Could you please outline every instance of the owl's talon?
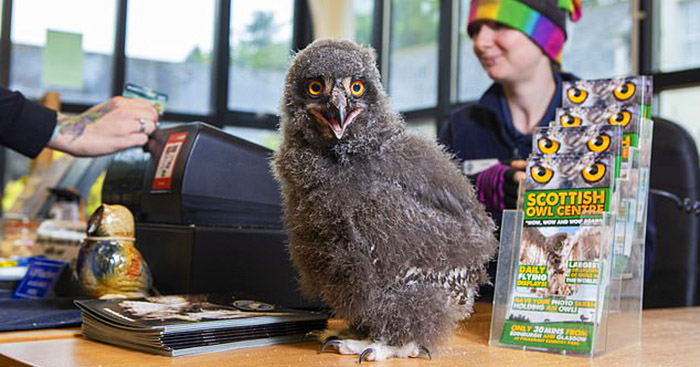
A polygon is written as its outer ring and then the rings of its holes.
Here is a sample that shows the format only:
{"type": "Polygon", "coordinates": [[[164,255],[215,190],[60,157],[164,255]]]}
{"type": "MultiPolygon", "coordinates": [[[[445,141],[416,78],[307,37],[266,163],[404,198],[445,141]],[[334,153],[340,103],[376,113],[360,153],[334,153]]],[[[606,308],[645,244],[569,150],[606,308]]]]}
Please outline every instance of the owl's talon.
{"type": "Polygon", "coordinates": [[[421,351],[425,354],[423,355],[427,355],[428,359],[428,360],[432,360],[431,353],[429,349],[424,346],[419,346],[420,351],[421,351]]]}
{"type": "Polygon", "coordinates": [[[361,364],[363,360],[368,361],[372,360],[370,358],[374,352],[373,348],[365,348],[361,353],[359,356],[358,364],[361,364]]]}
{"type": "Polygon", "coordinates": [[[319,354],[323,353],[328,346],[335,346],[337,349],[342,343],[343,342],[336,337],[329,337],[321,346],[321,350],[317,353],[319,354]]]}

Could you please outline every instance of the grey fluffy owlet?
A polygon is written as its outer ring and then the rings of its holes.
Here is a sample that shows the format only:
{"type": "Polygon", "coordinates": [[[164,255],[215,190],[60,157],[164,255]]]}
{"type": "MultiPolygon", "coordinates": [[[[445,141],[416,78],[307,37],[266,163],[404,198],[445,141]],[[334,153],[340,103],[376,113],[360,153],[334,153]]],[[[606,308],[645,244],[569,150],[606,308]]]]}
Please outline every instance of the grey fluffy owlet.
{"type": "Polygon", "coordinates": [[[381,360],[393,357],[415,357],[427,354],[451,333],[457,322],[470,314],[478,286],[488,281],[484,265],[494,254],[497,244],[493,234],[494,224],[476,198],[471,185],[448,154],[431,139],[409,133],[401,116],[391,109],[381,83],[373,52],[350,41],[319,40],[297,54],[287,73],[282,106],[281,145],[274,158],[273,169],[281,185],[284,208],[284,223],[289,235],[289,252],[300,277],[301,288],[307,295],[320,298],[340,317],[347,320],[351,328],[336,335],[321,331],[317,336],[343,354],[360,354],[360,360],[381,360]]]}

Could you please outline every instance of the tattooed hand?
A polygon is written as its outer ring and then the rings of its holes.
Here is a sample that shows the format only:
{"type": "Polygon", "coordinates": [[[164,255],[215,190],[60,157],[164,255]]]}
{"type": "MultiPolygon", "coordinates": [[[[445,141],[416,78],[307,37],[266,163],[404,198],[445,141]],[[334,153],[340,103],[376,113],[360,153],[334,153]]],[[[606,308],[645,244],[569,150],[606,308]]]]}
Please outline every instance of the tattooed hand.
{"type": "Polygon", "coordinates": [[[145,144],[148,140],[148,136],[157,128],[158,115],[152,103],[139,99],[129,99],[121,97],[114,97],[108,101],[93,107],[78,115],[70,116],[59,114],[56,129],[53,137],[47,146],[76,156],[95,156],[109,154],[124,149],[145,144]]]}

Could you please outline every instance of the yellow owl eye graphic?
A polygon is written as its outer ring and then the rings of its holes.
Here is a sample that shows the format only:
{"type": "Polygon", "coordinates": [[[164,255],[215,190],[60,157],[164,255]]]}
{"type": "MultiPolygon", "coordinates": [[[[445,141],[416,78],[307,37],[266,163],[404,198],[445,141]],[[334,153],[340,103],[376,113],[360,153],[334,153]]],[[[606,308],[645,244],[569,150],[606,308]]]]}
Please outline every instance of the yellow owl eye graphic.
{"type": "Polygon", "coordinates": [[[582,172],[583,177],[586,182],[592,184],[597,182],[601,180],[605,176],[606,170],[605,164],[597,163],[586,167],[582,172]]]}
{"type": "Polygon", "coordinates": [[[631,120],[632,116],[632,114],[628,111],[622,111],[610,116],[608,120],[611,125],[618,125],[624,127],[628,125],[631,120]]]}
{"type": "Polygon", "coordinates": [[[357,97],[361,96],[364,92],[365,90],[365,86],[363,82],[358,80],[354,81],[353,81],[350,87],[350,90],[353,96],[357,97]]]}
{"type": "Polygon", "coordinates": [[[627,82],[619,86],[615,89],[613,93],[616,99],[620,101],[625,101],[631,98],[635,94],[636,88],[635,84],[631,82],[627,82]]]}
{"type": "Polygon", "coordinates": [[[312,96],[319,96],[323,90],[323,85],[320,81],[316,80],[314,80],[308,83],[308,93],[312,96]]]}
{"type": "Polygon", "coordinates": [[[565,114],[560,117],[560,122],[563,127],[569,127],[580,126],[581,124],[581,119],[578,117],[567,114],[565,114]]]}
{"type": "Polygon", "coordinates": [[[567,96],[570,101],[575,104],[579,104],[583,103],[586,99],[588,95],[587,91],[574,87],[572,87],[567,90],[567,96]]]}
{"type": "Polygon", "coordinates": [[[588,141],[587,145],[589,150],[593,152],[602,152],[608,149],[609,145],[610,147],[611,137],[606,134],[602,134],[588,141]]]}
{"type": "Polygon", "coordinates": [[[549,182],[553,177],[553,173],[551,169],[541,166],[538,165],[531,167],[530,172],[532,179],[536,182],[541,184],[545,184],[549,182]]]}
{"type": "Polygon", "coordinates": [[[540,151],[544,154],[554,154],[558,152],[560,146],[558,142],[554,140],[544,137],[543,137],[538,140],[538,147],[540,151]]]}

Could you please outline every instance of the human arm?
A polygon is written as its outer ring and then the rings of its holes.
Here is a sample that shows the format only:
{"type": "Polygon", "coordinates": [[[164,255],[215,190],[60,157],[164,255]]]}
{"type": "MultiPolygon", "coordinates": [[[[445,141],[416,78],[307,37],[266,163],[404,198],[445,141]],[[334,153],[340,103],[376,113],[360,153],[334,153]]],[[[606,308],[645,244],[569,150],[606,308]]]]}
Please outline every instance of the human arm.
{"type": "Polygon", "coordinates": [[[7,147],[31,158],[36,157],[50,139],[56,124],[56,112],[29,101],[20,92],[12,91],[0,86],[0,145],[7,147]]]}
{"type": "Polygon", "coordinates": [[[157,128],[158,114],[151,103],[140,99],[129,99],[121,97],[114,97],[109,100],[93,107],[78,115],[72,116],[58,114],[56,128],[53,136],[46,146],[76,156],[95,156],[109,154],[124,149],[145,144],[148,140],[148,136],[157,128]]]}
{"type": "Polygon", "coordinates": [[[477,196],[490,212],[499,212],[505,209],[514,209],[517,207],[518,191],[520,182],[525,179],[525,173],[526,161],[522,160],[515,160],[508,162],[500,162],[487,169],[482,171],[471,177],[475,184],[477,196]]]}
{"type": "Polygon", "coordinates": [[[0,87],[0,144],[31,158],[36,157],[46,146],[78,156],[94,156],[106,154],[130,147],[145,144],[149,134],[155,130],[158,119],[158,115],[150,103],[142,100],[115,97],[76,116],[66,116],[29,101],[19,92],[0,87]],[[139,122],[143,117],[144,123],[139,122]]]}

